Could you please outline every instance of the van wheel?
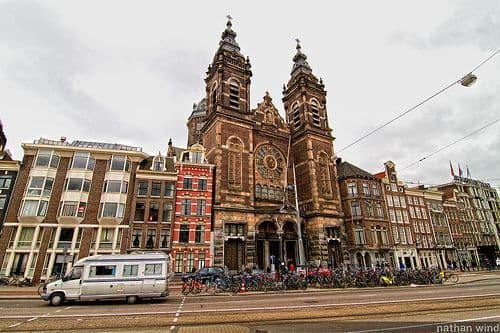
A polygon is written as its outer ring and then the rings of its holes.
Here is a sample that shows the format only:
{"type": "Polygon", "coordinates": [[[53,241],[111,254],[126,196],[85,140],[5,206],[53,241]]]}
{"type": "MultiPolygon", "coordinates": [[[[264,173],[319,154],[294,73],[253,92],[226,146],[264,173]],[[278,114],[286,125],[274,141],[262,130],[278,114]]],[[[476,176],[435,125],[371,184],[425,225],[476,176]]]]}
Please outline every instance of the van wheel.
{"type": "Polygon", "coordinates": [[[138,301],[138,297],[136,296],[128,296],[126,299],[127,304],[134,304],[138,301]]]}
{"type": "Polygon", "coordinates": [[[54,306],[58,306],[62,304],[64,301],[64,295],[61,293],[55,293],[50,296],[50,305],[54,306]]]}

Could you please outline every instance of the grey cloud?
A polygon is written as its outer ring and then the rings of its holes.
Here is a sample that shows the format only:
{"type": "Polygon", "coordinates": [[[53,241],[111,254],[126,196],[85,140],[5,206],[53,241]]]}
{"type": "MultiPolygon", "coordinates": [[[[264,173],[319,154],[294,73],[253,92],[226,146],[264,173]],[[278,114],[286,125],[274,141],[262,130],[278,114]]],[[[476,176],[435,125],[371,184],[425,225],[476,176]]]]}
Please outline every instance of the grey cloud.
{"type": "Polygon", "coordinates": [[[77,90],[74,86],[74,81],[77,75],[86,72],[93,59],[90,51],[82,44],[78,42],[77,36],[69,34],[65,28],[50,11],[34,2],[12,1],[0,4],[0,37],[8,48],[20,50],[14,64],[2,71],[6,76],[17,84],[44,97],[53,106],[61,109],[61,113],[76,123],[85,128],[89,135],[97,135],[103,132],[107,132],[112,126],[114,134],[139,137],[140,131],[120,121],[119,117],[113,116],[113,111],[106,108],[101,103],[84,92],[77,90]]]}

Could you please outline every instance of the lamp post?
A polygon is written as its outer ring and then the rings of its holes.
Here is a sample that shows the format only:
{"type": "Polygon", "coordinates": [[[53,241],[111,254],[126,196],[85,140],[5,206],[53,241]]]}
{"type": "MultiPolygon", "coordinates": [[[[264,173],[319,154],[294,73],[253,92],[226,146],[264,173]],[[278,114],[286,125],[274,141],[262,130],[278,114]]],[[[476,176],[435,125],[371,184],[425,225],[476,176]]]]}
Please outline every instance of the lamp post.
{"type": "Polygon", "coordinates": [[[299,259],[298,266],[302,266],[305,265],[305,254],[302,236],[301,224],[300,211],[299,213],[298,198],[297,184],[295,168],[294,162],[292,165],[294,182],[293,187],[294,187],[295,205],[296,216],[297,230],[298,243],[299,259]]]}

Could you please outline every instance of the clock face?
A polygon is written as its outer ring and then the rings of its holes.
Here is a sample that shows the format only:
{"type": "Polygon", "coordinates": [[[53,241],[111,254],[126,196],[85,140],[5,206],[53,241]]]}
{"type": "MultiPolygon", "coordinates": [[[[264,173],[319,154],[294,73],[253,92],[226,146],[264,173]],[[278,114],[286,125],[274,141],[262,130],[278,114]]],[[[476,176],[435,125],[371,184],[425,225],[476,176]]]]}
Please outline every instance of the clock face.
{"type": "Polygon", "coordinates": [[[259,147],[257,151],[255,156],[256,162],[256,167],[260,175],[264,178],[270,179],[274,180],[279,178],[283,173],[285,166],[285,161],[282,154],[274,147],[270,145],[264,145],[259,147]]]}

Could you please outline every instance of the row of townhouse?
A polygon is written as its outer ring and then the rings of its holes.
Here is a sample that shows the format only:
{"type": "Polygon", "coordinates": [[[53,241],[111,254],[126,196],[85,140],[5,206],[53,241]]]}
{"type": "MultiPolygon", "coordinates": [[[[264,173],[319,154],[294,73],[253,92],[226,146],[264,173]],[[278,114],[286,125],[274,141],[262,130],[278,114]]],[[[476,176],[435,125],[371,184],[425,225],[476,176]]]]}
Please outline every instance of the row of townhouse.
{"type": "Polygon", "coordinates": [[[428,268],[433,266],[444,268],[451,266],[465,268],[476,267],[494,262],[499,255],[500,242],[498,236],[500,232],[499,211],[500,203],[497,191],[488,184],[467,178],[455,177],[451,183],[429,188],[421,186],[411,188],[398,178],[395,165],[392,161],[385,162],[385,171],[375,174],[371,174],[347,162],[338,161],[337,170],[345,222],[347,242],[346,256],[351,264],[357,267],[372,267],[388,263],[394,267],[428,268]]]}
{"type": "Polygon", "coordinates": [[[166,155],[147,156],[141,148],[123,145],[81,141],[68,142],[63,138],[59,141],[43,139],[22,145],[24,155],[15,183],[11,179],[9,186],[11,194],[5,216],[0,242],[1,275],[19,275],[31,278],[35,281],[44,280],[55,274],[61,274],[68,270],[76,260],[90,255],[120,253],[149,250],[172,252],[174,270],[180,273],[209,264],[211,259],[210,247],[212,180],[213,167],[205,162],[203,146],[195,145],[186,150],[174,149],[169,142],[169,151],[166,155]]]}

